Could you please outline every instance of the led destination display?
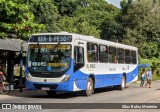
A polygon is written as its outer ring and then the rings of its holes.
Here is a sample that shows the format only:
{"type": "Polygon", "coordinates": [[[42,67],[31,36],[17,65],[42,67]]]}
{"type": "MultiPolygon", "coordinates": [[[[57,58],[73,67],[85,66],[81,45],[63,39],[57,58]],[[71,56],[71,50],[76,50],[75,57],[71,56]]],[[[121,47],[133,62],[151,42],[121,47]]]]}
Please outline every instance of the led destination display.
{"type": "Polygon", "coordinates": [[[72,36],[70,35],[34,35],[36,36],[31,36],[30,41],[31,42],[71,42],[72,40],[72,36]]]}

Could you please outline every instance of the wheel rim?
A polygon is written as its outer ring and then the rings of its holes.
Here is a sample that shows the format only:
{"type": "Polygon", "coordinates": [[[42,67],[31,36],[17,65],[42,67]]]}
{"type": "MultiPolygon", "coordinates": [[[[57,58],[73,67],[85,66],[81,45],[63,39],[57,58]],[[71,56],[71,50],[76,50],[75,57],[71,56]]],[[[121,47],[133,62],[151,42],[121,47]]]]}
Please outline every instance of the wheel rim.
{"type": "Polygon", "coordinates": [[[3,94],[7,94],[8,93],[10,89],[9,90],[9,86],[3,86],[1,89],[1,93],[3,94]]]}
{"type": "Polygon", "coordinates": [[[122,88],[125,88],[125,80],[123,76],[122,81],[122,88]]]}
{"type": "Polygon", "coordinates": [[[92,92],[92,83],[89,81],[87,85],[87,91],[90,95],[92,92]]]}

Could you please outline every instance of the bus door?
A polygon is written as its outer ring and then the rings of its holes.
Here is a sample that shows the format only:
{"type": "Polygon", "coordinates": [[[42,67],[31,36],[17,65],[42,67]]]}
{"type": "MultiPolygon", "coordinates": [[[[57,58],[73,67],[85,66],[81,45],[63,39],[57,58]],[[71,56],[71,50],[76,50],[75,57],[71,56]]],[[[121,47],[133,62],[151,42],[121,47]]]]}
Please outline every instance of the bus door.
{"type": "Polygon", "coordinates": [[[80,40],[75,40],[74,45],[74,72],[75,72],[81,68],[84,67],[85,63],[84,61],[85,57],[84,56],[84,52],[85,42],[84,42],[80,40]]]}

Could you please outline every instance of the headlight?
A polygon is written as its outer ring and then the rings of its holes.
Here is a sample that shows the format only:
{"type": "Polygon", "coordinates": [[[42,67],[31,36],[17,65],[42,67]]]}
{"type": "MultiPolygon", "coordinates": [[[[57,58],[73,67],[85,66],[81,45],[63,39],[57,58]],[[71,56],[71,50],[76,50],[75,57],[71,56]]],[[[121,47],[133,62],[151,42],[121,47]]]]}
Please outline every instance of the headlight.
{"type": "Polygon", "coordinates": [[[70,76],[71,75],[67,75],[61,82],[67,82],[69,80],[70,76]]]}
{"type": "Polygon", "coordinates": [[[30,81],[31,80],[29,76],[27,75],[26,74],[26,79],[30,81]]]}

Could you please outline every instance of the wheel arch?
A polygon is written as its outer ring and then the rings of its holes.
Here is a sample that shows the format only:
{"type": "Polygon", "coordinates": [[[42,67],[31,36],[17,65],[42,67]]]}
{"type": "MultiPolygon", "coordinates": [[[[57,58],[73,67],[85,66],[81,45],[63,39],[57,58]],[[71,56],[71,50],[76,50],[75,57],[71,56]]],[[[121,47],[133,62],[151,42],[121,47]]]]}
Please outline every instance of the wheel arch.
{"type": "Polygon", "coordinates": [[[125,79],[125,84],[127,80],[127,76],[125,72],[122,74],[122,78],[124,75],[125,79]]]}

